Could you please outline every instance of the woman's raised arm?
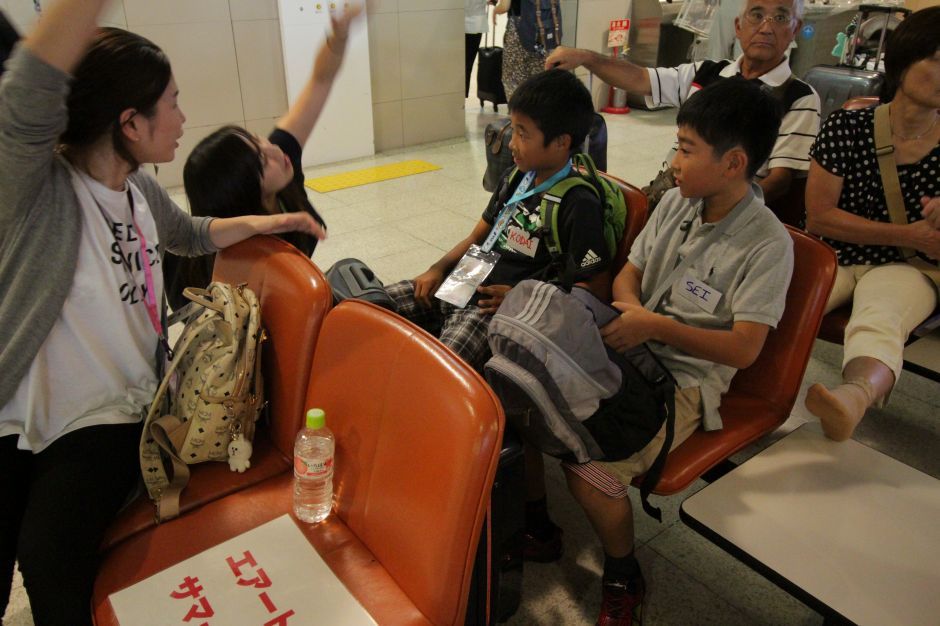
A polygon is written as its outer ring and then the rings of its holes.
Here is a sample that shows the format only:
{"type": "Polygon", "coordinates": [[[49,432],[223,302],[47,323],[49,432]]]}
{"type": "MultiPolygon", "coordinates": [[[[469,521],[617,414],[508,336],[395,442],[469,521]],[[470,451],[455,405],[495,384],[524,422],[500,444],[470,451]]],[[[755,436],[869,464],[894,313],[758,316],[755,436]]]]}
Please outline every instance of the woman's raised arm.
{"type": "Polygon", "coordinates": [[[34,30],[26,37],[25,44],[37,57],[56,68],[69,73],[74,69],[88,46],[97,28],[97,21],[100,14],[110,0],[59,0],[45,11],[34,30]]]}
{"type": "Polygon", "coordinates": [[[332,31],[321,46],[315,59],[312,75],[289,110],[277,123],[276,127],[289,132],[302,147],[309,137],[324,107],[343,59],[351,22],[363,11],[362,5],[350,5],[339,18],[331,17],[332,31]]]}

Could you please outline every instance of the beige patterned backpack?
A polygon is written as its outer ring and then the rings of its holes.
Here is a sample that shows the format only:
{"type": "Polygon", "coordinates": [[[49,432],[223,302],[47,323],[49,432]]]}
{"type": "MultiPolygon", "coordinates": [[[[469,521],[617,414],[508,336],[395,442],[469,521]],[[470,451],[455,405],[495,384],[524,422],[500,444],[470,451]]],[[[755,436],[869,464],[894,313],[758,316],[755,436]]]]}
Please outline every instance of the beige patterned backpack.
{"type": "Polygon", "coordinates": [[[147,415],[140,443],[140,460],[144,482],[150,497],[156,505],[158,522],[178,516],[180,493],[189,481],[189,465],[206,461],[228,462],[232,471],[244,472],[250,465],[251,443],[254,435],[255,423],[263,405],[263,387],[261,373],[261,345],[265,338],[260,319],[260,308],[255,294],[244,285],[236,286],[214,282],[206,289],[187,288],[184,293],[194,304],[188,305],[189,317],[175,346],[173,356],[147,415]]]}

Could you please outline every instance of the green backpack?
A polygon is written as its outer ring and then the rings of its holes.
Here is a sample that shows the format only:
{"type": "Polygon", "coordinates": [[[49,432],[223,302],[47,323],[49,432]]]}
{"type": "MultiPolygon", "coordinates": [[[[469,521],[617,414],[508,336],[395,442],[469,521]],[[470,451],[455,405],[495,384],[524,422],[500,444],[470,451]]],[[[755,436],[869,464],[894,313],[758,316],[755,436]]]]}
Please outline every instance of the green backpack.
{"type": "MultiPolygon", "coordinates": [[[[592,159],[588,154],[579,153],[572,157],[572,168],[578,175],[568,176],[543,193],[540,205],[540,215],[543,228],[547,228],[549,236],[545,239],[548,250],[553,257],[559,256],[562,251],[558,231],[558,209],[565,194],[574,187],[583,186],[590,188],[603,201],[604,234],[611,257],[615,255],[625,229],[626,217],[626,202],[621,190],[615,183],[599,175],[592,159]]],[[[519,173],[518,169],[514,169],[508,180],[511,185],[519,173]]]]}

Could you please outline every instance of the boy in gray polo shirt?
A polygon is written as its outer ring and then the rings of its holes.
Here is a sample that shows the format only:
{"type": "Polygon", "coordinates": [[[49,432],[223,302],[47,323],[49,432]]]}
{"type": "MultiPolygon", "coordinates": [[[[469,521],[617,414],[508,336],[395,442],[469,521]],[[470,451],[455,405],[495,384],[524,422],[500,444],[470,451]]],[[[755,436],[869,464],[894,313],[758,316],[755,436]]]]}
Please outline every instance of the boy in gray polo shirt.
{"type": "MultiPolygon", "coordinates": [[[[785,228],[765,205],[759,188],[749,181],[772,149],[780,121],[779,104],[747,80],[729,79],[703,89],[684,104],[677,116],[679,149],[671,165],[676,169],[678,188],[669,191],[634,244],[627,264],[613,281],[614,304],[623,314],[601,330],[605,343],[619,352],[645,341],[677,380],[674,448],[701,425],[707,430],[721,429],[718,405],[736,370],[747,367],[758,357],[768,333],[781,320],[793,265],[792,241],[785,228]],[[688,254],[713,230],[721,229],[717,239],[694,257],[690,264],[651,311],[641,305],[688,254]]],[[[641,608],[645,585],[633,551],[632,512],[626,489],[633,477],[646,472],[662,445],[663,431],[644,449],[622,462],[563,463],[569,487],[587,514],[605,549],[605,562],[599,625],[632,625],[641,608]]]]}

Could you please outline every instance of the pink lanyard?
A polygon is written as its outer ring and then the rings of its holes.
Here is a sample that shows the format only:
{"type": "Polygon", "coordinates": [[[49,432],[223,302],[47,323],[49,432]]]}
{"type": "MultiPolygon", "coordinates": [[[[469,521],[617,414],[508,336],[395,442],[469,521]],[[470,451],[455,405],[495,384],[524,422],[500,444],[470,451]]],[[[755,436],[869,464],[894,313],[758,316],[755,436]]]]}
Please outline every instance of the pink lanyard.
{"type": "Polygon", "coordinates": [[[144,234],[136,222],[133,212],[133,203],[131,191],[128,188],[128,197],[130,205],[130,213],[131,219],[140,243],[140,254],[142,259],[147,291],[144,298],[145,303],[149,318],[154,329],[162,341],[164,339],[161,321],[154,294],[155,290],[149,255],[147,251],[147,243],[144,234]]]}
{"type": "MultiPolygon", "coordinates": [[[[138,237],[140,247],[139,251],[145,277],[146,291],[144,298],[144,303],[152,326],[156,333],[161,344],[166,351],[168,358],[172,358],[172,352],[163,332],[160,313],[158,309],[154,293],[155,289],[146,240],[134,217],[134,202],[130,184],[126,182],[128,186],[127,193],[131,221],[138,237]]],[[[130,262],[124,255],[123,249],[114,233],[115,229],[113,224],[93,193],[89,189],[89,193],[107,224],[110,232],[121,253],[121,260],[130,284],[136,284],[130,262]]]]}

